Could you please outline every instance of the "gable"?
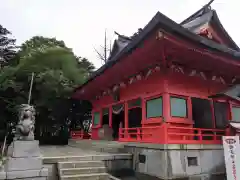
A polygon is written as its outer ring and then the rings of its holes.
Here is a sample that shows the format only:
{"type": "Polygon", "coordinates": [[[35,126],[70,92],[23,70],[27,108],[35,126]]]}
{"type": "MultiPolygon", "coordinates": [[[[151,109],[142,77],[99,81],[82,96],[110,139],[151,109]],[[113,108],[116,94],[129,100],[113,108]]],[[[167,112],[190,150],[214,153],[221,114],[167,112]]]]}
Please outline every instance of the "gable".
{"type": "Polygon", "coordinates": [[[192,15],[181,23],[179,24],[181,25],[185,28],[196,34],[200,35],[211,40],[235,50],[239,50],[239,48],[229,35],[222,25],[219,19],[215,10],[213,10],[209,7],[206,7],[206,6],[201,9],[192,15]]]}
{"type": "Polygon", "coordinates": [[[128,36],[121,35],[118,33],[116,32],[114,33],[118,35],[118,39],[115,40],[113,46],[112,51],[110,53],[110,57],[109,55],[108,61],[111,61],[113,58],[114,57],[118,54],[131,42],[131,38],[127,37],[128,36]]]}

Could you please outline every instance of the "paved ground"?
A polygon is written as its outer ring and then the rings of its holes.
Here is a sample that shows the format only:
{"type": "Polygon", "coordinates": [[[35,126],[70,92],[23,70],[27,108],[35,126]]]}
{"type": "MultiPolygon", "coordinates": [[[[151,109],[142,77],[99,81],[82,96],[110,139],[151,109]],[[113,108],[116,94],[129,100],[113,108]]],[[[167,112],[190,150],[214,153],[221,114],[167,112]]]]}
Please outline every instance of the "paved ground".
{"type": "Polygon", "coordinates": [[[82,156],[86,155],[103,154],[107,154],[105,153],[99,152],[88,150],[84,150],[78,147],[64,146],[40,146],[41,153],[46,157],[51,157],[68,156],[82,156]]]}
{"type": "Polygon", "coordinates": [[[120,143],[115,141],[103,141],[85,140],[81,140],[77,141],[73,140],[69,140],[69,145],[64,145],[66,146],[61,145],[57,146],[40,146],[41,152],[44,155],[42,156],[48,157],[71,156],[79,156],[90,155],[103,154],[107,154],[111,153],[107,151],[102,151],[102,149],[106,149],[110,148],[111,149],[123,147],[124,143],[120,143]]]}

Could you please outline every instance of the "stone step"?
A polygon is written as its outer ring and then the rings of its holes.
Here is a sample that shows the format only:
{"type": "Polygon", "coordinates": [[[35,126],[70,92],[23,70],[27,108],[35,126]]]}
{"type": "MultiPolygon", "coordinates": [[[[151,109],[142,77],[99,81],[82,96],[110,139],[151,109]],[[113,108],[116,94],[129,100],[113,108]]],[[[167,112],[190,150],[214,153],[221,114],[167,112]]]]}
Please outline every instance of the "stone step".
{"type": "Polygon", "coordinates": [[[106,167],[102,166],[104,167],[90,167],[74,168],[68,168],[60,169],[60,176],[69,175],[85,174],[92,174],[101,173],[105,173],[106,171],[106,167]]]}
{"type": "Polygon", "coordinates": [[[104,167],[105,165],[104,161],[68,161],[64,162],[58,162],[58,167],[59,169],[70,168],[76,168],[91,167],[104,167]]]}
{"type": "Polygon", "coordinates": [[[68,175],[60,176],[60,179],[63,180],[109,180],[110,178],[109,174],[107,173],[93,173],[95,174],[91,173],[93,174],[82,174],[72,175],[68,175]]]}
{"type": "Polygon", "coordinates": [[[125,151],[124,147],[120,147],[113,145],[108,146],[104,145],[93,145],[85,146],[87,145],[82,146],[77,144],[73,145],[70,146],[74,147],[81,148],[81,149],[94,151],[99,152],[114,153],[120,153],[125,152],[124,149],[125,151]]]}
{"type": "Polygon", "coordinates": [[[119,153],[124,152],[124,148],[120,148],[110,147],[106,147],[102,146],[104,147],[92,147],[89,149],[99,152],[114,153],[119,153]]]}
{"type": "Polygon", "coordinates": [[[70,146],[79,147],[86,149],[104,148],[106,148],[120,149],[124,148],[125,143],[121,143],[113,141],[98,141],[88,140],[89,141],[80,140],[82,141],[78,140],[70,140],[69,143],[70,146]]]}
{"type": "Polygon", "coordinates": [[[74,161],[100,161],[107,160],[126,159],[132,159],[132,155],[128,153],[120,153],[112,154],[108,153],[110,154],[100,154],[96,155],[78,156],[68,156],[50,157],[43,157],[43,163],[46,164],[50,164],[59,162],[74,161]]]}

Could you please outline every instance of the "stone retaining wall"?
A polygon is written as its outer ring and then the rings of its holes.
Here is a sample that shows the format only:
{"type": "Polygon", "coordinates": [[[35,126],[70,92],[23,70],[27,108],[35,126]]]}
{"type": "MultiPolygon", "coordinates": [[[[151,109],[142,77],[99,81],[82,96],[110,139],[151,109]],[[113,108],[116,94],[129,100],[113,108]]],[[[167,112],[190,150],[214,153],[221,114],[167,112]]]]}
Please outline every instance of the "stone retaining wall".
{"type": "Polygon", "coordinates": [[[136,143],[132,143],[124,146],[125,151],[133,154],[133,168],[136,173],[144,174],[148,175],[155,176],[162,179],[182,179],[201,180],[205,179],[214,180],[221,180],[225,179],[225,171],[224,158],[223,147],[220,145],[159,145],[136,143]]]}

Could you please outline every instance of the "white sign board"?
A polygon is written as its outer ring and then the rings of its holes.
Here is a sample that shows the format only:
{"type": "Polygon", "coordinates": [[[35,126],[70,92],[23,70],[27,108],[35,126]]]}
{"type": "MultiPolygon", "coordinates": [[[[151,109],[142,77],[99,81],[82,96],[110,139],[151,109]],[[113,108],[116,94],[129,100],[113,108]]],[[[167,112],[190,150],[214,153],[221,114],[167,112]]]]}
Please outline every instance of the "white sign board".
{"type": "Polygon", "coordinates": [[[240,180],[240,158],[239,160],[240,155],[240,151],[239,136],[224,136],[223,139],[223,143],[225,162],[227,176],[227,180],[240,180]]]}

